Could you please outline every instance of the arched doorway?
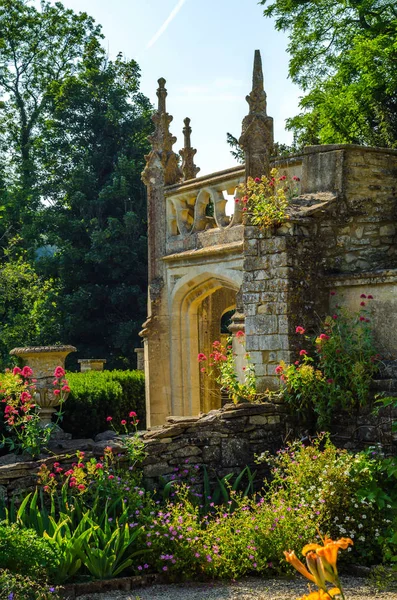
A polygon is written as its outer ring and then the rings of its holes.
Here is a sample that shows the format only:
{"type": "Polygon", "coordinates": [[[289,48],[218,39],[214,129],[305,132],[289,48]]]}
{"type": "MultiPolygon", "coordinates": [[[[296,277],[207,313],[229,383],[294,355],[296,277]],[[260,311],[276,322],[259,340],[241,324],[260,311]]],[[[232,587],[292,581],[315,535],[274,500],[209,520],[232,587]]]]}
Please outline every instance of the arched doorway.
{"type": "Polygon", "coordinates": [[[228,334],[221,333],[222,317],[234,309],[236,304],[236,295],[239,289],[241,276],[239,271],[234,271],[231,278],[216,274],[203,273],[192,280],[181,281],[174,295],[172,305],[172,320],[170,344],[171,360],[172,414],[195,415],[221,406],[221,396],[219,387],[214,380],[201,373],[197,357],[199,352],[211,353],[212,342],[228,334]]]}

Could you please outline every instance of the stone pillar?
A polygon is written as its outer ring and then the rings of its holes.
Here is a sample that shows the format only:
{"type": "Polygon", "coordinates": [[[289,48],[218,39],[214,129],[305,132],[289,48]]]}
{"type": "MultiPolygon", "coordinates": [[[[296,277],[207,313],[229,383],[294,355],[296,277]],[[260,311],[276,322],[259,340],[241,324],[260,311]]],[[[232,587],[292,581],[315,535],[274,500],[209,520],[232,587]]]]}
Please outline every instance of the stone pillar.
{"type": "Polygon", "coordinates": [[[104,364],[106,364],[106,359],[78,359],[78,363],[80,364],[80,372],[95,371],[103,371],[104,367],[104,364]]]}
{"type": "Polygon", "coordinates": [[[134,351],[137,357],[137,370],[144,371],[144,348],[135,348],[134,351]]]}
{"type": "Polygon", "coordinates": [[[164,271],[163,258],[166,253],[166,203],[164,191],[165,186],[174,184],[182,180],[182,173],[178,165],[178,156],[173,152],[172,148],[176,140],[168,130],[173,117],[166,112],[166,98],[165,79],[160,78],[157,92],[158,100],[158,110],[153,116],[155,127],[154,133],[150,138],[152,150],[146,157],[146,166],[142,174],[142,179],[147,188],[148,234],[148,273],[149,277],[148,298],[148,317],[140,334],[144,338],[145,360],[146,396],[148,426],[162,424],[171,413],[170,382],[169,321],[169,313],[164,284],[164,271]]]}
{"type": "Polygon", "coordinates": [[[264,81],[260,51],[256,49],[254,62],[252,91],[246,98],[249,105],[249,113],[244,119],[242,125],[242,132],[239,143],[245,154],[245,158],[246,178],[251,177],[260,177],[263,175],[268,175],[270,170],[270,156],[272,152],[274,144],[273,125],[273,119],[267,115],[267,98],[264,88],[264,81]]]}

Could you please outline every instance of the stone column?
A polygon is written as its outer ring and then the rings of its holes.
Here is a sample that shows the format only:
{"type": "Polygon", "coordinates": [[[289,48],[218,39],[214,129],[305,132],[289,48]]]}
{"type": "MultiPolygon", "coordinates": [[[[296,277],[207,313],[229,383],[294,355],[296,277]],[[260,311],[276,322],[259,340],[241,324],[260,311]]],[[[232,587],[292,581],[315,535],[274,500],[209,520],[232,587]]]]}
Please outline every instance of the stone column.
{"type": "Polygon", "coordinates": [[[137,370],[144,371],[144,348],[135,348],[134,351],[137,357],[137,370]]]}
{"type": "Polygon", "coordinates": [[[166,96],[165,79],[160,78],[157,92],[158,100],[158,110],[153,116],[155,127],[154,133],[150,138],[152,150],[146,157],[146,166],[142,174],[142,179],[147,188],[148,232],[148,273],[149,277],[148,300],[148,317],[141,332],[144,341],[147,415],[148,426],[162,424],[171,412],[170,383],[169,328],[168,305],[165,290],[163,257],[166,253],[166,202],[164,192],[165,186],[174,184],[182,180],[182,173],[178,165],[178,156],[173,152],[172,148],[177,139],[168,130],[173,117],[166,112],[166,96]]]}

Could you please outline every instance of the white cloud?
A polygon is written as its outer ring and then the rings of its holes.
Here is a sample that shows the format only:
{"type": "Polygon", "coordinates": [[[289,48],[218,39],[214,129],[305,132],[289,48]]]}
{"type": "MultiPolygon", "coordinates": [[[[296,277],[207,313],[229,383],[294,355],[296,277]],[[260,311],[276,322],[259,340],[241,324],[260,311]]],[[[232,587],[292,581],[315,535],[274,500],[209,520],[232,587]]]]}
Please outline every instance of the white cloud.
{"type": "Polygon", "coordinates": [[[179,12],[187,0],[179,0],[177,4],[172,11],[169,16],[156,33],[148,43],[147,45],[147,49],[153,46],[156,42],[166,30],[170,24],[179,12]]]}

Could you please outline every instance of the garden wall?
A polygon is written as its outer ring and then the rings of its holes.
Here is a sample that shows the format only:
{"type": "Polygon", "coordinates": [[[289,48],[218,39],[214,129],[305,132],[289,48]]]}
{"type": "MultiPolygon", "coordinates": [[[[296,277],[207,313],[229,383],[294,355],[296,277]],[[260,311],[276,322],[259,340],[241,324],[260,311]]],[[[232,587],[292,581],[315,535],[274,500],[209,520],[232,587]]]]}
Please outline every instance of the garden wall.
{"type": "MultiPolygon", "coordinates": [[[[305,427],[297,424],[288,412],[288,407],[281,403],[245,404],[237,405],[227,404],[221,409],[212,411],[199,417],[169,417],[166,425],[142,434],[148,455],[144,462],[144,480],[149,489],[158,486],[161,477],[168,481],[175,472],[176,467],[185,464],[198,465],[205,464],[212,480],[232,472],[239,473],[247,464],[257,471],[256,480],[260,481],[267,473],[266,465],[255,465],[255,456],[267,450],[274,453],[289,440],[305,437],[305,427]]],[[[11,454],[0,459],[0,495],[7,500],[24,491],[34,489],[37,482],[36,473],[43,462],[51,467],[55,460],[67,469],[75,459],[76,449],[85,451],[87,459],[103,455],[104,448],[110,445],[119,456],[121,461],[125,460],[122,440],[110,431],[98,435],[95,440],[56,440],[51,444],[54,456],[24,463],[18,456],[19,463],[11,454]]],[[[368,410],[354,416],[335,415],[331,429],[332,439],[336,445],[351,450],[358,450],[381,443],[385,454],[395,454],[397,449],[397,437],[392,432],[392,419],[397,420],[397,409],[383,408],[377,417],[368,410]]],[[[397,382],[387,378],[379,381],[386,392],[397,393],[397,382]]]]}

